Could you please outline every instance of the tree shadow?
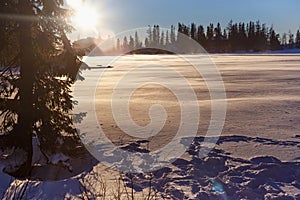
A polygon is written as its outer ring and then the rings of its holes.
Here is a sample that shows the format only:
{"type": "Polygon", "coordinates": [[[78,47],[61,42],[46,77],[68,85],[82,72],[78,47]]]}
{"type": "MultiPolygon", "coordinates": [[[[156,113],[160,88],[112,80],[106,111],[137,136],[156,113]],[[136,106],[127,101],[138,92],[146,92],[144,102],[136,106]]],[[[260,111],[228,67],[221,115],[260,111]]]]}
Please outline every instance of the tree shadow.
{"type": "MultiPolygon", "coordinates": [[[[190,193],[196,199],[222,199],[226,198],[231,199],[239,199],[243,198],[256,199],[264,199],[266,195],[272,198],[280,198],[284,196],[287,198],[300,198],[300,193],[292,195],[285,192],[283,188],[288,187],[299,189],[300,185],[298,181],[300,180],[300,162],[284,162],[275,157],[269,156],[263,156],[255,157],[249,160],[241,158],[236,158],[223,150],[215,148],[211,150],[209,154],[203,158],[198,157],[200,147],[205,138],[203,137],[198,137],[193,139],[192,143],[187,151],[187,155],[178,159],[168,166],[148,174],[126,174],[124,180],[129,188],[133,186],[136,191],[143,191],[148,187],[151,180],[151,187],[162,195],[162,197],[168,197],[172,199],[180,199],[191,198],[190,193]],[[149,174],[153,177],[149,180],[149,174]],[[132,185],[132,180],[134,180],[134,184],[132,185]]],[[[283,146],[299,146],[300,142],[292,141],[278,141],[270,139],[255,137],[256,138],[241,136],[221,136],[216,144],[218,145],[229,142],[252,142],[266,145],[283,146]]],[[[191,138],[183,138],[180,143],[186,144],[191,138]]]]}

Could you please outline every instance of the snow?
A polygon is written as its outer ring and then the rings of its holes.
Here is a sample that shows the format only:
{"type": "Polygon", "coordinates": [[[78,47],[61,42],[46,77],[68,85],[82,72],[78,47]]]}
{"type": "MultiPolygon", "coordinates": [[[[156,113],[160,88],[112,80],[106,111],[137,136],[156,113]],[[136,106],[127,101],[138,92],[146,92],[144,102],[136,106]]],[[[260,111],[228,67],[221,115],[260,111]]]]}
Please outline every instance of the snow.
{"type": "Polygon", "coordinates": [[[4,165],[0,163],[0,171],[1,169],[0,176],[0,196],[3,197],[6,191],[9,187],[12,181],[12,177],[11,177],[8,175],[4,173],[3,174],[4,165]]]}
{"type": "MultiPolygon", "coordinates": [[[[200,104],[200,121],[199,130],[196,137],[180,137],[176,139],[183,144],[187,141],[193,141],[186,153],[173,163],[162,168],[152,173],[144,174],[123,174],[122,179],[129,189],[132,183],[136,194],[147,194],[150,182],[159,197],[164,197],[168,199],[300,199],[300,120],[299,116],[300,104],[300,54],[283,54],[279,52],[275,54],[229,54],[225,55],[213,54],[212,58],[220,71],[225,85],[227,97],[227,115],[224,128],[214,149],[204,158],[199,158],[198,153],[203,144],[204,137],[209,125],[211,105],[204,81],[193,71],[189,71],[187,65],[172,55],[161,56],[157,55],[145,56],[141,55],[127,56],[117,62],[113,63],[113,68],[108,69],[96,67],[98,65],[107,66],[113,57],[96,57],[86,58],[86,63],[92,68],[82,72],[86,82],[82,81],[82,87],[76,89],[81,94],[90,89],[98,79],[95,74],[105,72],[102,77],[104,82],[96,91],[96,116],[99,121],[99,125],[91,124],[89,112],[82,118],[88,122],[80,131],[85,134],[92,133],[100,127],[107,133],[107,137],[116,145],[124,150],[142,153],[158,149],[165,145],[175,136],[180,120],[176,115],[180,111],[173,95],[163,88],[151,85],[136,91],[132,101],[134,105],[130,111],[133,119],[139,126],[146,126],[149,122],[148,111],[151,104],[158,103],[163,105],[168,115],[164,128],[161,133],[150,138],[142,139],[132,137],[125,134],[119,129],[112,116],[110,107],[111,103],[110,99],[115,81],[129,69],[136,65],[143,65],[153,62],[165,61],[171,66],[175,67],[186,76],[191,85],[195,88],[200,104]]],[[[102,180],[111,188],[107,195],[111,197],[113,189],[118,188],[117,180],[120,174],[109,167],[97,161],[89,154],[76,158],[69,158],[62,154],[55,154],[50,159],[52,165],[39,160],[43,156],[36,152],[34,160],[42,165],[34,167],[32,177],[29,181],[25,195],[26,199],[61,199],[66,196],[74,199],[82,194],[82,179],[94,185],[100,180],[94,178],[100,175],[102,180]],[[72,172],[67,167],[56,165],[67,161],[72,168],[72,172]]],[[[15,180],[1,171],[0,176],[0,195],[5,195],[7,200],[13,196],[16,186],[20,187],[26,184],[25,180],[15,180]]],[[[92,111],[93,107],[90,96],[85,96],[80,99],[79,103],[85,102],[87,112],[92,111]]],[[[196,55],[187,55],[191,59],[205,63],[196,55]]],[[[0,157],[0,169],[4,168],[4,157],[0,157]]],[[[111,157],[117,151],[110,151],[107,157],[111,157]]],[[[171,80],[175,83],[179,80],[175,78],[171,80]]],[[[140,166],[144,163],[136,162],[140,166]]]]}
{"type": "Polygon", "coordinates": [[[292,49],[286,49],[275,51],[270,52],[272,53],[287,54],[299,54],[300,52],[300,48],[294,48],[292,49]]]}
{"type": "Polygon", "coordinates": [[[12,149],[10,155],[5,158],[5,168],[2,170],[8,173],[10,173],[14,172],[17,168],[18,167],[26,161],[27,153],[23,150],[18,148],[16,149],[12,149]]]}
{"type": "Polygon", "coordinates": [[[55,165],[60,164],[65,167],[68,168],[69,171],[72,171],[72,167],[68,162],[68,161],[70,158],[62,153],[56,153],[58,154],[53,154],[48,157],[50,158],[48,158],[50,163],[55,165]]]}

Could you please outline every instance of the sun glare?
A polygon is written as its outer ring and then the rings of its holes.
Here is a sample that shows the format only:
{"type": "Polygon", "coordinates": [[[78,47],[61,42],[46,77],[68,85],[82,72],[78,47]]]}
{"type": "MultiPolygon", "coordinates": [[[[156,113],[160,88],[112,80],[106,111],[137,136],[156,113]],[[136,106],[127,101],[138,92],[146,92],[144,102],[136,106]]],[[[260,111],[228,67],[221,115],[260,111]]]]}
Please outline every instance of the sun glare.
{"type": "Polygon", "coordinates": [[[99,16],[97,11],[94,6],[88,4],[84,2],[77,0],[67,0],[68,4],[74,11],[74,15],[72,18],[72,22],[73,22],[75,27],[84,31],[85,30],[96,30],[97,24],[98,24],[99,16]]]}
{"type": "Polygon", "coordinates": [[[96,11],[92,8],[85,6],[84,6],[77,10],[77,11],[75,15],[73,20],[75,24],[82,28],[89,28],[93,29],[97,27],[96,26],[98,21],[98,15],[96,11]]]}

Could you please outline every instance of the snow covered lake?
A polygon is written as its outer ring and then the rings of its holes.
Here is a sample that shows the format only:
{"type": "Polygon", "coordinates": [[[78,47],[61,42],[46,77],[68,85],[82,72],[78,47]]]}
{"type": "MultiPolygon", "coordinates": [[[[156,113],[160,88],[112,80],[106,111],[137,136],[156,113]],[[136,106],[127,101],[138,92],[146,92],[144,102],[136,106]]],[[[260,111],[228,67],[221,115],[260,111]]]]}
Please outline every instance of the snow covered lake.
{"type": "MultiPolygon", "coordinates": [[[[182,148],[188,143],[188,147],[179,159],[162,167],[152,174],[153,190],[158,191],[159,198],[174,199],[272,199],[277,198],[300,199],[300,54],[268,54],[230,55],[212,54],[210,60],[200,55],[187,55],[180,57],[173,55],[132,55],[119,58],[107,57],[88,57],[85,61],[92,69],[81,71],[85,80],[77,83],[74,94],[79,106],[75,112],[88,113],[78,125],[81,132],[89,135],[85,137],[87,143],[99,139],[98,130],[104,131],[107,140],[117,147],[129,152],[147,153],[159,150],[174,140],[181,144],[182,148]],[[212,103],[208,83],[186,59],[207,67],[215,65],[220,73],[226,94],[226,117],[220,135],[209,135],[216,144],[209,154],[199,159],[200,146],[205,145],[205,137],[211,122],[212,103]],[[182,89],[185,82],[193,89],[200,114],[199,119],[194,115],[195,101],[185,101],[184,105],[188,111],[182,114],[179,96],[193,97],[188,89],[182,89]],[[124,102],[121,98],[128,98],[128,111],[134,126],[126,126],[127,114],[123,109],[124,102]],[[184,79],[176,74],[168,75],[169,68],[163,66],[169,66],[186,78],[184,79]],[[175,135],[179,127],[184,127],[184,135],[175,135]],[[130,72],[129,80],[123,82],[122,77],[130,72]],[[148,80],[149,84],[139,86],[140,80],[148,80]],[[160,104],[156,109],[151,110],[151,105],[160,104]],[[124,133],[132,127],[135,133],[124,133]],[[199,122],[194,133],[194,121],[199,122]],[[188,127],[180,123],[182,119],[188,124],[188,127]],[[144,71],[133,71],[142,66],[144,71]],[[165,81],[163,85],[158,84],[158,76],[160,81],[165,81]],[[126,89],[132,93],[123,94],[126,89]],[[165,112],[159,111],[163,107],[165,112]]],[[[109,184],[117,184],[112,181],[117,172],[107,172],[107,166],[97,162],[90,170],[80,174],[72,174],[69,179],[63,180],[56,176],[57,181],[43,181],[33,180],[27,198],[45,198],[78,197],[81,192],[77,178],[88,176],[93,172],[103,175],[109,184]]],[[[2,174],[0,178],[0,195],[13,190],[17,182],[2,174]]],[[[145,192],[149,184],[146,174],[136,174],[134,186],[135,192],[145,192]]],[[[209,76],[209,70],[206,78],[214,85],[219,86],[217,76],[209,76]]],[[[130,187],[131,176],[125,174],[123,180],[130,187]]],[[[213,91],[222,92],[222,87],[213,87],[213,91]]],[[[183,149],[170,149],[177,155],[183,149]]],[[[118,153],[114,149],[110,149],[109,154],[118,153]]],[[[75,164],[84,166],[83,162],[76,161],[75,164]]],[[[106,148],[106,144],[101,143],[101,147],[106,148]]],[[[5,194],[8,198],[13,195],[5,194]]],[[[136,163],[140,166],[144,163],[136,163]]]]}
{"type": "MultiPolygon", "coordinates": [[[[227,143],[219,146],[234,155],[248,158],[261,155],[271,155],[285,161],[292,161],[300,157],[299,146],[276,145],[283,141],[299,141],[300,120],[299,116],[300,108],[300,56],[296,54],[254,55],[216,55],[211,56],[212,60],[216,65],[222,77],[225,86],[227,106],[226,120],[220,139],[224,138],[227,143]],[[241,136],[240,141],[230,140],[230,136],[241,136]],[[262,138],[267,141],[253,142],[253,138],[262,138]]],[[[112,115],[111,104],[112,95],[118,82],[124,74],[136,67],[146,66],[152,63],[157,71],[142,75],[147,77],[149,82],[155,82],[152,76],[160,72],[159,65],[172,67],[188,79],[198,98],[201,117],[198,134],[206,133],[209,124],[211,108],[208,90],[205,82],[192,66],[186,63],[176,56],[148,56],[136,55],[119,58],[111,63],[111,57],[89,57],[86,61],[92,70],[83,72],[88,79],[99,71],[103,71],[100,84],[96,89],[95,100],[97,117],[103,129],[108,135],[121,133],[112,115]],[[98,65],[115,65],[110,69],[99,69],[98,65]]],[[[160,142],[164,143],[165,138],[177,130],[180,111],[176,97],[161,86],[151,84],[135,91],[130,100],[131,106],[130,112],[133,119],[138,124],[145,127],[149,122],[149,107],[153,104],[160,103],[167,111],[171,112],[163,130],[164,134],[160,134],[158,138],[153,138],[153,145],[160,146],[160,142]]],[[[169,82],[180,87],[180,77],[165,77],[169,82]]],[[[200,56],[192,55],[186,57],[197,62],[210,62],[200,56]]],[[[137,72],[131,78],[136,80],[142,76],[137,72]]],[[[131,139],[123,135],[122,139],[131,139]]]]}

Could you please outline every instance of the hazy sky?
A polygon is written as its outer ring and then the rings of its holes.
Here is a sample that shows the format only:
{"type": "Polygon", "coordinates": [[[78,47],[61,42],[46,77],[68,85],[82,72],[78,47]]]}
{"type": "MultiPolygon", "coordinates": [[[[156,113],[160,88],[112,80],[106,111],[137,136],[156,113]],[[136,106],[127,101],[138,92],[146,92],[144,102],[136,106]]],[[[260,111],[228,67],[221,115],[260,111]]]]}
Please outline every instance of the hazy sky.
{"type": "MultiPolygon", "coordinates": [[[[231,19],[235,22],[241,22],[255,21],[259,20],[269,26],[274,25],[275,30],[280,33],[291,31],[294,32],[300,27],[300,0],[85,0],[95,7],[100,16],[98,31],[103,34],[117,33],[123,31],[134,28],[143,27],[154,24],[158,24],[162,27],[169,28],[172,24],[177,25],[178,21],[187,24],[193,22],[207,26],[211,22],[215,23],[220,22],[224,29],[231,19]]],[[[94,33],[82,33],[82,35],[91,35],[94,33]]]]}

